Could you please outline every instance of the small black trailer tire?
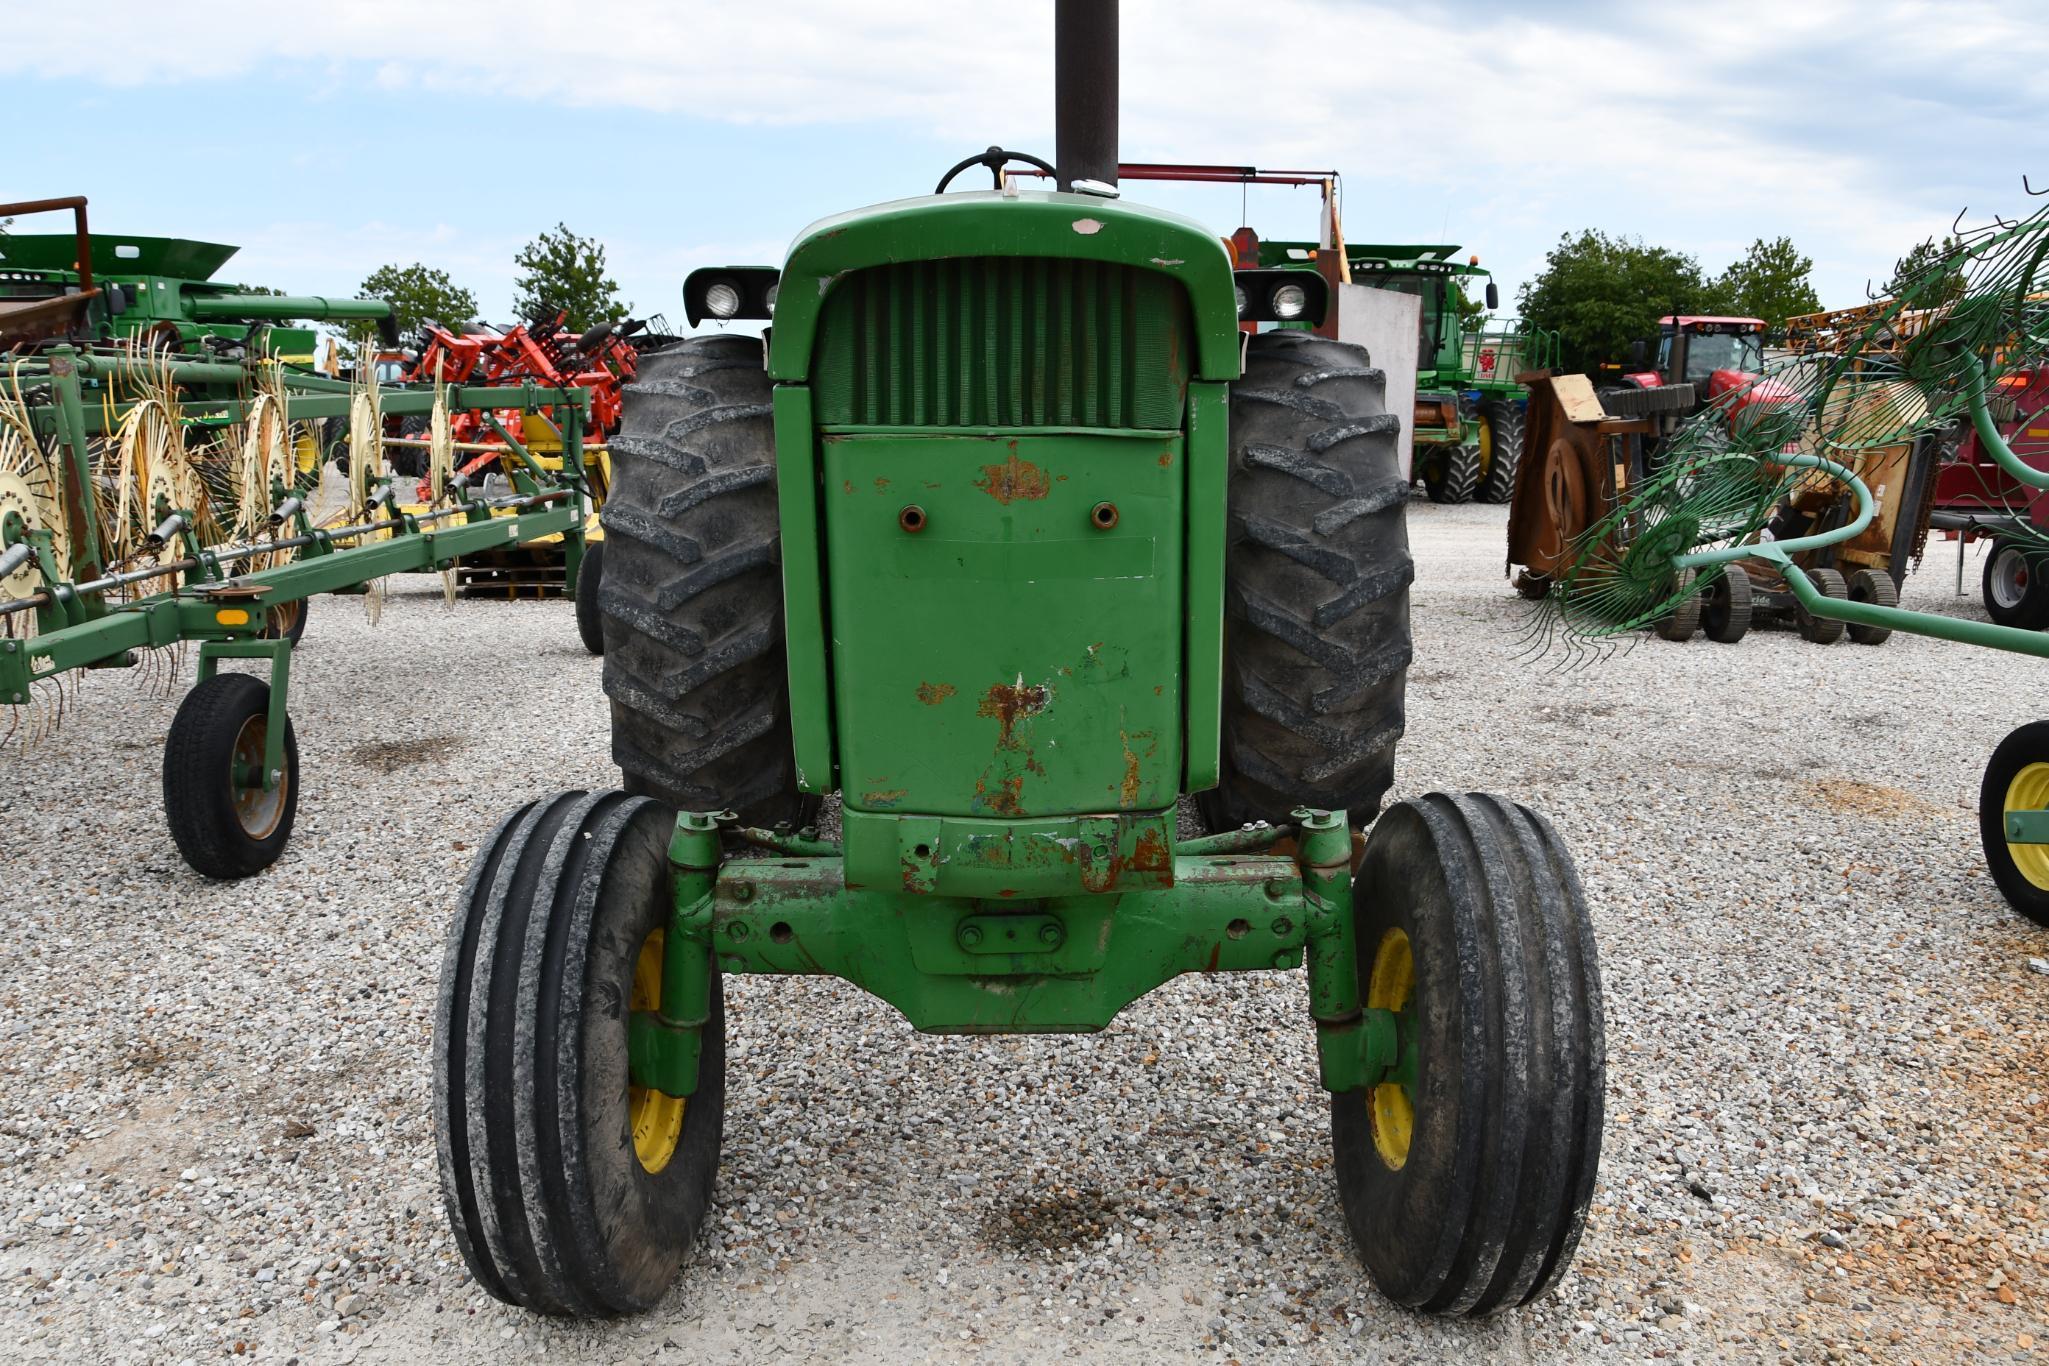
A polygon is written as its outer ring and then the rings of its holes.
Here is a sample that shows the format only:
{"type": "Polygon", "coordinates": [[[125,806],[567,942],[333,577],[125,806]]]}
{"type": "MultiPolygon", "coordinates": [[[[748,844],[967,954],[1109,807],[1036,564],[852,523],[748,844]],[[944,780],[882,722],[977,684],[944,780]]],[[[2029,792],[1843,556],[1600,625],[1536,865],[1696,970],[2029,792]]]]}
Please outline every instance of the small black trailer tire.
{"type": "MultiPolygon", "coordinates": [[[[1890,575],[1880,570],[1864,568],[1855,572],[1848,580],[1847,590],[1850,601],[1884,607],[1895,607],[1898,602],[1898,586],[1890,575]]],[[[1892,634],[1892,628],[1852,623],[1847,626],[1848,637],[1855,643],[1872,646],[1883,644],[1892,634]]]]}
{"type": "Polygon", "coordinates": [[[1368,839],[1354,894],[1359,975],[1364,1004],[1409,1009],[1416,1052],[1414,1090],[1389,1083],[1332,1096],[1334,1166],[1342,1205],[1355,1246],[1379,1290],[1400,1304],[1444,1315],[1478,1316],[1524,1304],[1549,1291],[1568,1266],[1581,1234],[1598,1167],[1606,1077],[1602,998],[1592,925],[1571,859],[1547,820],[1519,805],[1493,796],[1432,794],[1389,807],[1368,839]]]}
{"type": "MultiPolygon", "coordinates": [[[[1846,624],[1842,620],[1814,615],[1798,605],[1796,600],[1796,613],[1799,631],[1803,639],[1813,643],[1826,645],[1836,643],[1844,637],[1846,624]]],[[[1846,599],[1848,595],[1846,583],[1841,574],[1833,569],[1819,568],[1807,571],[1809,577],[1824,596],[1839,599],[1846,599]]]]}
{"type": "Polygon", "coordinates": [[[274,863],[288,843],[295,818],[299,771],[295,734],[287,718],[283,748],[284,765],[276,785],[266,792],[259,781],[268,729],[269,683],[246,674],[220,673],[194,686],[180,704],[165,741],[162,780],[163,803],[170,832],[184,860],[198,873],[217,880],[249,877],[274,863]]]}
{"type": "Polygon", "coordinates": [[[1751,628],[1753,614],[1753,586],[1748,572],[1740,565],[1728,564],[1707,590],[1702,612],[1702,627],[1707,638],[1718,643],[1731,644],[1739,642],[1751,628]]]}

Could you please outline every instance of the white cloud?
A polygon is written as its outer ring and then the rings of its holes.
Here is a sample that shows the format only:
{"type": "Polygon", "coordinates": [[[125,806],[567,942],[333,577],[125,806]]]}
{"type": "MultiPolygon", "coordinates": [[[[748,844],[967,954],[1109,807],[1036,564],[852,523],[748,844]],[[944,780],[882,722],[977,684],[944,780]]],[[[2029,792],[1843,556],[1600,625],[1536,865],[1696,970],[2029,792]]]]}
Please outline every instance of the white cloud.
{"type": "MultiPolygon", "coordinates": [[[[2049,37],[2019,8],[1975,0],[1726,5],[1706,19],[1695,6],[1504,7],[1264,0],[1251,20],[1241,0],[1126,0],[1123,17],[1123,144],[1127,157],[1336,167],[1348,175],[1347,228],[1357,237],[1435,238],[1438,223],[1518,278],[1536,267],[1558,232],[1590,225],[1635,232],[1696,251],[1714,270],[1756,236],[1788,233],[1817,257],[1824,296],[1835,302],[1919,237],[1945,228],[1964,194],[1989,211],[2018,199],[2018,176],[2049,111],[2049,37]]],[[[247,0],[215,0],[199,25],[186,7],[136,1],[47,9],[0,44],[0,69],[116,86],[287,70],[341,108],[367,83],[454,99],[495,91],[519,108],[567,105],[671,114],[742,124],[887,126],[1051,150],[1052,5],[963,6],[956,0],[789,0],[772,6],[623,0],[597,7],[524,0],[469,4],[376,0],[281,10],[247,0]]],[[[846,157],[846,142],[821,138],[821,156],[846,157]]]]}

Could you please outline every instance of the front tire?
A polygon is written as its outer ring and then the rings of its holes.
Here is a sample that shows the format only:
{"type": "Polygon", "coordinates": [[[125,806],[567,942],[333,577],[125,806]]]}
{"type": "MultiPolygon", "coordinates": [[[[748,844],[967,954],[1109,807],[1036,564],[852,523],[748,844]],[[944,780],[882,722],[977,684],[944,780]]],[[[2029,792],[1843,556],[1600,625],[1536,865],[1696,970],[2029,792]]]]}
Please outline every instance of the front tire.
{"type": "Polygon", "coordinates": [[[184,860],[197,872],[214,879],[236,879],[253,875],[274,863],[288,844],[296,813],[299,770],[295,734],[288,718],[285,724],[283,768],[271,789],[262,787],[262,769],[268,732],[269,684],[246,674],[218,674],[191,688],[176,712],[165,743],[162,777],[163,803],[170,832],[184,860]]]}
{"type": "Polygon", "coordinates": [[[616,792],[568,792],[521,808],[500,825],[469,873],[445,952],[436,1014],[433,1082],[437,1147],[445,1206],[459,1248],[477,1283],[499,1300],[543,1313],[606,1317],[649,1309],[667,1289],[709,1206],[721,1146],[724,1092],[723,1010],[716,972],[702,1042],[698,1091],[682,1101],[632,1086],[628,1068],[628,1015],[658,1005],[661,937],[672,910],[666,849],[674,820],[657,802],[616,792]]]}
{"type": "Polygon", "coordinates": [[[613,754],[629,791],[657,797],[679,810],[734,810],[750,825],[802,824],[814,805],[797,788],[789,715],[770,384],[758,337],[695,336],[643,359],[635,382],[624,390],[621,428],[612,440],[613,483],[601,513],[608,561],[598,597],[605,645],[604,688],[611,701],[613,754]]]}
{"type": "Polygon", "coordinates": [[[1408,491],[1397,464],[1398,418],[1384,411],[1384,378],[1359,347],[1295,331],[1273,331],[1251,338],[1244,378],[1232,387],[1221,783],[1199,801],[1213,830],[1261,820],[1282,824],[1299,805],[1346,809],[1355,825],[1370,822],[1392,780],[1396,744],[1403,730],[1406,671],[1412,654],[1407,592],[1413,573],[1404,520],[1408,491]]]}
{"type": "Polygon", "coordinates": [[[1400,1304],[1439,1314],[1477,1316],[1527,1303],[1547,1292],[1565,1271],[1579,1240],[1598,1169],[1604,1099],[1605,1057],[1601,990],[1592,929],[1572,861],[1547,821],[1522,806],[1492,796],[1433,794],[1389,808],[1368,840],[1354,898],[1361,1000],[1400,1012],[1416,1058],[1410,1080],[1332,1096],[1334,1166],[1347,1223],[1361,1257],[1380,1291],[1400,1304]]]}

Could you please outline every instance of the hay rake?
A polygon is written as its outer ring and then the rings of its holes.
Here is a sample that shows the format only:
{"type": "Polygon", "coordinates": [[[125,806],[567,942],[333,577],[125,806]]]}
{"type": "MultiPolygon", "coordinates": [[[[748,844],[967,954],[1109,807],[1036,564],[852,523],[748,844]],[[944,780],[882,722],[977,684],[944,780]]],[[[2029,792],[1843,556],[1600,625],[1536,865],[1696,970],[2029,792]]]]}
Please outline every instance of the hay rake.
{"type": "Polygon", "coordinates": [[[374,615],[378,583],[393,573],[451,571],[461,556],[551,534],[563,536],[572,586],[582,557],[584,391],[532,385],[377,387],[366,363],[353,383],[313,375],[264,359],[198,362],[124,348],[55,346],[11,360],[0,386],[0,703],[20,713],[7,733],[25,742],[45,736],[77,700],[63,678],[73,670],[146,667],[156,651],[198,646],[196,681],[180,705],[166,742],[163,773],[165,815],[181,854],[196,871],[217,878],[248,876],[276,861],[290,836],[298,795],[298,751],[287,709],[291,657],[312,594],[361,593],[374,615]],[[513,442],[509,496],[486,497],[462,475],[442,479],[433,504],[405,509],[383,462],[382,417],[425,415],[434,431],[447,432],[449,412],[553,409],[569,457],[551,471],[513,442]],[[297,457],[323,424],[347,423],[351,455],[345,490],[332,489],[297,457]],[[269,677],[220,671],[224,659],[266,665],[269,677]],[[315,520],[322,503],[339,503],[338,513],[315,520]]]}
{"type": "MultiPolygon", "coordinates": [[[[1839,339],[1835,353],[1760,380],[1688,422],[1668,445],[1665,469],[1627,490],[1613,509],[1574,541],[1567,566],[1538,605],[1537,638],[1599,648],[1649,627],[1674,638],[1691,633],[1671,626],[1714,607],[1758,569],[1781,580],[1806,619],[1838,623],[1867,641],[1897,631],[2049,658],[2049,634],[1902,608],[1888,590],[1857,599],[1834,570],[1802,565],[1801,559],[1848,543],[1869,528],[1878,502],[1861,466],[1871,454],[1967,420],[1984,454],[2011,483],[2007,535],[2049,556],[2049,530],[2028,512],[2049,493],[2049,459],[2017,455],[1993,409],[2015,374],[2031,373],[2049,359],[2049,299],[2043,294],[2049,246],[2049,207],[2018,221],[2003,219],[1956,235],[1956,248],[1928,268],[1900,280],[1839,339]]],[[[2049,721],[2019,727],[1996,748],[1980,785],[1980,831],[1989,870],[2009,903],[2037,924],[2049,926],[2049,721]]],[[[2042,414],[2019,415],[2024,428],[2042,414]]]]}

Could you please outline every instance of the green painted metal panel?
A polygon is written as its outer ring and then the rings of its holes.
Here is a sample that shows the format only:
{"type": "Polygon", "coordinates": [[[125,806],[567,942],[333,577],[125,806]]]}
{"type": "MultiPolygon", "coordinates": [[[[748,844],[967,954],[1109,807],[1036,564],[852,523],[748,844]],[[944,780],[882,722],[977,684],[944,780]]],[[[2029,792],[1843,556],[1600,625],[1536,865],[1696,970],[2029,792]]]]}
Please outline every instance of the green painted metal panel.
{"type": "MultiPolygon", "coordinates": [[[[1197,222],[1155,209],[1084,195],[1032,191],[988,192],[961,193],[896,201],[824,219],[800,233],[784,266],[772,335],[769,370],[777,380],[796,381],[810,378],[823,311],[831,294],[854,272],[894,264],[955,258],[1030,257],[1119,263],[1176,281],[1185,292],[1194,330],[1193,372],[1200,378],[1233,380],[1241,370],[1237,310],[1228,254],[1221,241],[1197,222]]],[[[939,333],[927,333],[923,346],[944,345],[939,333]]],[[[908,331],[914,321],[906,316],[900,323],[908,331]]]]}
{"type": "Polygon", "coordinates": [[[1037,257],[958,257],[865,268],[842,278],[825,302],[812,374],[818,418],[823,424],[883,426],[1179,428],[1193,351],[1186,291],[1167,275],[1114,262],[1037,257]]]}
{"type": "Polygon", "coordinates": [[[1187,439],[1188,507],[1186,570],[1187,621],[1182,679],[1186,720],[1184,790],[1195,793],[1214,787],[1220,779],[1223,625],[1229,448],[1229,386],[1219,382],[1196,382],[1190,388],[1187,439]]]}
{"type": "Polygon", "coordinates": [[[848,809],[841,813],[848,887],[895,888],[917,895],[1002,900],[1165,888],[1172,885],[1175,809],[1154,812],[1002,819],[889,814],[848,809]]]}
{"type": "Polygon", "coordinates": [[[772,395],[785,617],[786,657],[791,699],[791,723],[796,772],[800,790],[821,795],[834,789],[832,694],[829,681],[829,653],[824,614],[824,574],[821,559],[816,436],[811,389],[803,385],[779,385],[772,395]]]}
{"type": "MultiPolygon", "coordinates": [[[[1173,804],[1182,774],[1185,473],[1180,433],[1037,433],[1021,430],[1006,434],[824,434],[821,438],[836,731],[844,797],[850,809],[996,818],[1160,810],[1173,804]],[[1114,525],[1097,525],[1097,506],[1114,508],[1114,525]],[[919,529],[905,529],[911,507],[919,529]]],[[[785,584],[810,578],[792,557],[786,529],[785,584]]],[[[784,507],[785,528],[807,526],[801,506],[784,507]]],[[[791,449],[785,487],[798,479],[799,452],[791,449]]],[[[798,667],[793,618],[792,677],[798,667]]]]}

